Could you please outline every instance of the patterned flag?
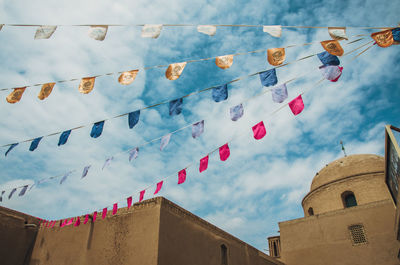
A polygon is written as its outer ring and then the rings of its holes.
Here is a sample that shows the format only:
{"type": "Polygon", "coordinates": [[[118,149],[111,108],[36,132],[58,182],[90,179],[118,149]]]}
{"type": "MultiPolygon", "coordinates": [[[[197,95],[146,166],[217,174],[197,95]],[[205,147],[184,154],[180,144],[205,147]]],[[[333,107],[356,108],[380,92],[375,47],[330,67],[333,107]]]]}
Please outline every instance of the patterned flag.
{"type": "Polygon", "coordinates": [[[35,139],[31,142],[31,144],[29,150],[30,151],[34,151],[38,146],[40,142],[43,137],[39,137],[35,139]]]}
{"type": "Polygon", "coordinates": [[[40,91],[38,95],[38,97],[40,100],[44,100],[46,98],[50,95],[52,91],[54,86],[55,86],[55,85],[54,81],[53,83],[49,83],[43,84],[40,91]]]}
{"type": "Polygon", "coordinates": [[[262,85],[268,87],[268,86],[272,86],[276,85],[278,81],[276,73],[276,69],[274,68],[267,70],[259,73],[260,80],[262,85]]]}
{"type": "Polygon", "coordinates": [[[338,57],[329,53],[326,51],[322,52],[317,54],[317,55],[320,60],[321,61],[323,65],[340,65],[340,61],[338,57]]]}
{"type": "Polygon", "coordinates": [[[107,207],[105,208],[103,208],[102,213],[102,219],[106,219],[105,218],[107,214],[107,207]]]}
{"type": "Polygon", "coordinates": [[[215,63],[219,68],[224,69],[230,68],[233,63],[233,59],[234,55],[223,55],[225,56],[220,56],[216,57],[215,63]]]}
{"type": "Polygon", "coordinates": [[[207,169],[208,167],[209,155],[206,156],[200,159],[199,171],[200,173],[207,169]]]}
{"type": "Polygon", "coordinates": [[[156,189],[154,193],[155,196],[161,189],[163,184],[163,181],[161,181],[157,183],[156,189]]]}
{"type": "Polygon", "coordinates": [[[276,86],[271,89],[272,94],[272,98],[274,102],[278,103],[282,103],[288,96],[288,94],[286,84],[281,84],[283,85],[276,86]]]}
{"type": "Polygon", "coordinates": [[[20,101],[22,96],[25,91],[26,87],[21,87],[19,88],[14,88],[14,90],[6,97],[6,101],[9,103],[13,104],[20,101]]]}
{"type": "Polygon", "coordinates": [[[346,27],[328,27],[328,32],[332,39],[337,40],[344,40],[342,39],[348,40],[347,36],[346,35],[346,27]]]}
{"type": "Polygon", "coordinates": [[[23,186],[22,190],[20,191],[19,196],[23,196],[26,192],[28,187],[28,185],[24,185],[26,186],[23,186]]]}
{"type": "Polygon", "coordinates": [[[145,190],[142,190],[140,193],[139,203],[140,202],[144,199],[145,190]]]}
{"type": "Polygon", "coordinates": [[[178,115],[181,114],[182,110],[183,98],[178,98],[180,99],[176,99],[169,102],[169,115],[172,116],[178,115]]]}
{"type": "Polygon", "coordinates": [[[137,111],[131,112],[128,114],[128,124],[130,129],[131,129],[138,123],[140,116],[140,110],[135,110],[137,111]]]}
{"type": "Polygon", "coordinates": [[[161,24],[157,24],[153,25],[149,24],[145,24],[142,28],[141,37],[148,38],[154,38],[154,39],[158,38],[161,32],[163,25],[161,24]]]}
{"type": "Polygon", "coordinates": [[[63,145],[66,143],[70,135],[71,131],[72,130],[68,130],[63,132],[62,132],[59,139],[58,146],[63,145]]]}
{"type": "Polygon", "coordinates": [[[171,137],[171,133],[169,134],[168,134],[162,137],[160,147],[160,151],[161,151],[167,146],[169,142],[171,137]]]}
{"type": "Polygon", "coordinates": [[[244,113],[244,109],[242,103],[240,104],[230,108],[230,117],[232,121],[236,121],[242,117],[244,113]]]}
{"type": "Polygon", "coordinates": [[[38,39],[49,39],[56,30],[57,28],[57,26],[42,25],[43,26],[39,26],[39,27],[36,31],[34,38],[35,40],[38,39]]]}
{"type": "Polygon", "coordinates": [[[226,144],[220,147],[219,150],[220,157],[221,161],[226,161],[230,155],[230,150],[227,142],[226,144]]]}
{"type": "Polygon", "coordinates": [[[321,66],[320,69],[322,72],[322,74],[326,79],[331,81],[334,82],[338,81],[342,73],[343,67],[337,66],[333,66],[329,65],[327,66],[321,66]]]}
{"type": "Polygon", "coordinates": [[[217,30],[216,26],[210,25],[198,25],[197,27],[197,31],[204,34],[211,36],[214,36],[216,34],[216,30],[217,30]]]}
{"type": "Polygon", "coordinates": [[[96,138],[100,136],[102,133],[105,121],[102,121],[98,122],[94,123],[94,124],[91,131],[90,135],[92,138],[96,138]]]}
{"type": "Polygon", "coordinates": [[[175,80],[179,78],[183,71],[187,63],[185,62],[180,62],[182,63],[178,63],[170,64],[167,69],[165,75],[167,79],[171,80],[175,80]]]}
{"type": "Polygon", "coordinates": [[[263,26],[263,32],[269,33],[271,36],[276,37],[281,37],[282,32],[282,28],[281,25],[276,25],[272,26],[263,26]]]}
{"type": "Polygon", "coordinates": [[[285,58],[285,49],[283,48],[273,48],[267,50],[267,57],[268,61],[271,65],[276,66],[280,65],[284,62],[285,58]]]}
{"type": "Polygon", "coordinates": [[[91,167],[91,165],[88,165],[84,167],[81,178],[82,179],[87,176],[88,172],[91,167]]]}
{"type": "Polygon", "coordinates": [[[79,92],[81,93],[86,94],[90,93],[93,89],[95,81],[95,77],[85,77],[87,78],[82,78],[82,79],[78,88],[79,92]]]}
{"type": "Polygon", "coordinates": [[[15,144],[11,144],[7,151],[5,152],[5,156],[7,156],[10,151],[18,145],[18,143],[13,143],[15,144]]]}
{"type": "Polygon", "coordinates": [[[325,41],[322,41],[321,44],[324,49],[331,54],[337,56],[342,56],[344,53],[344,51],[339,42],[340,41],[334,40],[329,40],[325,41]]]}
{"type": "Polygon", "coordinates": [[[181,184],[185,182],[186,178],[186,169],[184,169],[178,172],[178,184],[181,184]]]}
{"type": "Polygon", "coordinates": [[[132,197],[128,197],[127,200],[127,207],[129,211],[130,206],[131,208],[132,202],[132,197]]]}
{"type": "Polygon", "coordinates": [[[252,127],[253,133],[253,135],[256,140],[260,140],[261,139],[266,135],[266,130],[263,121],[260,122],[252,127]]]}
{"type": "Polygon", "coordinates": [[[113,156],[111,157],[106,159],[103,165],[102,169],[103,171],[105,167],[109,165],[114,158],[113,156]]]}
{"type": "Polygon", "coordinates": [[[86,214],[83,224],[86,224],[87,223],[89,218],[89,214],[86,214]]]}
{"type": "Polygon", "coordinates": [[[137,75],[139,70],[132,70],[130,71],[126,71],[121,74],[118,79],[118,82],[123,85],[128,85],[132,83],[135,79],[137,75]]]}
{"type": "Polygon", "coordinates": [[[8,197],[8,199],[12,199],[11,198],[16,191],[18,189],[14,188],[13,188],[8,197]]]}
{"type": "Polygon", "coordinates": [[[228,97],[228,93],[227,84],[224,84],[224,85],[216,87],[215,86],[212,90],[212,97],[215,102],[218,102],[226,100],[228,97]]]}
{"type": "Polygon", "coordinates": [[[195,138],[199,137],[204,131],[204,120],[201,121],[196,123],[195,122],[192,126],[192,137],[195,138]]]}
{"type": "Polygon", "coordinates": [[[385,48],[391,46],[394,42],[392,31],[392,30],[388,29],[390,30],[386,30],[378,32],[372,33],[371,36],[379,46],[385,48]]]}
{"type": "Polygon", "coordinates": [[[77,217],[76,221],[74,225],[76,227],[80,225],[80,217],[77,217]]]}
{"type": "Polygon", "coordinates": [[[139,152],[139,148],[137,147],[132,149],[129,151],[129,161],[130,163],[132,159],[136,159],[138,155],[139,152]]]}
{"type": "Polygon", "coordinates": [[[117,212],[118,208],[118,204],[116,203],[114,203],[113,206],[112,215],[115,215],[117,212]]]}
{"type": "Polygon", "coordinates": [[[94,39],[99,41],[103,41],[105,38],[108,30],[108,26],[104,25],[100,26],[96,25],[97,26],[90,26],[88,33],[89,37],[93,38],[94,39]]]}
{"type": "Polygon", "coordinates": [[[65,174],[64,175],[60,181],[60,185],[63,184],[63,181],[64,183],[67,178],[72,172],[73,171],[70,171],[65,174]]]}
{"type": "Polygon", "coordinates": [[[289,101],[289,106],[293,114],[296,115],[300,114],[304,108],[304,104],[301,95],[300,95],[294,99],[290,102],[289,101]]]}

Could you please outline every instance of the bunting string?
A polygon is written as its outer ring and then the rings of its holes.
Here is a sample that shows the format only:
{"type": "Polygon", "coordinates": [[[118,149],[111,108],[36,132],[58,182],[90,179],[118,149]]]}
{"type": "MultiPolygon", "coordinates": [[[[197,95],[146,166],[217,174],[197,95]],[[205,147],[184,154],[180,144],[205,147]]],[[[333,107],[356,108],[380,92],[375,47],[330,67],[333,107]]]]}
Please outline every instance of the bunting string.
{"type": "MultiPolygon", "coordinates": [[[[113,119],[118,118],[129,115],[134,112],[131,111],[111,117],[103,119],[102,120],[84,125],[82,125],[62,131],[55,132],[45,135],[16,142],[2,145],[1,147],[10,147],[9,151],[19,144],[21,143],[30,142],[37,140],[38,142],[32,151],[36,149],[38,144],[43,138],[52,136],[64,133],[69,131],[69,132],[89,126],[98,124],[113,119]]],[[[172,102],[175,100],[177,100],[185,98],[199,94],[215,88],[221,87],[221,85],[217,86],[214,86],[198,90],[172,100],[165,100],[161,102],[137,109],[138,112],[148,109],[152,108],[172,102]]],[[[254,76],[258,75],[264,71],[260,71],[255,73],[244,76],[239,77],[228,82],[222,85],[222,86],[234,83],[248,78],[254,76]]],[[[290,64],[304,60],[312,57],[318,55],[318,53],[310,55],[300,58],[288,63],[271,68],[271,69],[275,69],[286,66],[290,64]]],[[[99,135],[91,137],[97,138],[99,135]]],[[[102,131],[103,126],[100,130],[102,131]]]]}

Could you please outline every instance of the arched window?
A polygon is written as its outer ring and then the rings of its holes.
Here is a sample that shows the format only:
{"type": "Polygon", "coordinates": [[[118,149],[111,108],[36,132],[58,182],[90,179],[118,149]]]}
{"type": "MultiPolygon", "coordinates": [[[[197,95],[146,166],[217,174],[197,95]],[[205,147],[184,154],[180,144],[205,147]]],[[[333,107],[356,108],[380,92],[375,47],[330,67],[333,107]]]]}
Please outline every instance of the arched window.
{"type": "Polygon", "coordinates": [[[357,203],[356,198],[353,192],[349,191],[346,191],[341,194],[343,195],[341,195],[344,207],[347,208],[355,206],[357,206],[357,203]]]}
{"type": "Polygon", "coordinates": [[[223,244],[221,246],[221,265],[228,265],[227,251],[227,247],[223,244]]]}
{"type": "Polygon", "coordinates": [[[308,212],[309,216],[313,216],[314,214],[313,208],[311,206],[308,210],[308,212]]]}

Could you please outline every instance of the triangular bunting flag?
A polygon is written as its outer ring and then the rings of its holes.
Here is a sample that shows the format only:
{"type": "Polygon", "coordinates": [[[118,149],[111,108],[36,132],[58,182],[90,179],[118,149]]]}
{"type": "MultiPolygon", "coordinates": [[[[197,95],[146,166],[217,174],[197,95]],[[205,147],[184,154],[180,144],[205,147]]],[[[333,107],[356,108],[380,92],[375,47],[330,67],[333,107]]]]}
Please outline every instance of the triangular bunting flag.
{"type": "Polygon", "coordinates": [[[230,155],[230,150],[227,142],[225,145],[224,145],[219,148],[220,160],[222,161],[226,161],[230,155]]]}
{"type": "Polygon", "coordinates": [[[216,87],[213,87],[212,92],[212,97],[215,102],[218,102],[226,100],[228,97],[228,93],[227,84],[224,84],[224,85],[216,87]]]}
{"type": "Polygon", "coordinates": [[[87,78],[82,78],[82,79],[78,88],[79,92],[81,93],[86,94],[90,93],[93,89],[95,81],[95,77],[85,77],[87,78]]]}
{"type": "Polygon", "coordinates": [[[142,28],[141,37],[148,38],[154,38],[154,39],[158,38],[161,32],[163,25],[161,24],[157,24],[153,25],[149,24],[145,24],[142,28]]]}
{"type": "Polygon", "coordinates": [[[233,59],[234,55],[223,55],[225,56],[220,56],[216,57],[215,63],[219,68],[224,69],[230,68],[233,63],[233,59]]]}
{"type": "Polygon", "coordinates": [[[282,103],[288,96],[288,94],[286,84],[281,84],[283,85],[276,86],[271,89],[272,98],[274,102],[278,103],[282,103]]]}
{"type": "Polygon", "coordinates": [[[138,123],[140,115],[140,110],[135,110],[137,111],[131,112],[128,114],[128,124],[130,129],[131,129],[138,123]]]}
{"type": "Polygon", "coordinates": [[[276,73],[276,69],[274,68],[267,70],[259,73],[260,80],[262,85],[268,87],[268,86],[272,86],[276,85],[278,81],[276,73]]]}
{"type": "Polygon", "coordinates": [[[63,145],[66,143],[70,135],[71,131],[72,130],[68,130],[63,132],[62,132],[59,139],[58,146],[63,145]]]}
{"type": "Polygon", "coordinates": [[[216,30],[217,30],[216,26],[210,25],[198,25],[197,27],[197,31],[204,34],[211,36],[214,36],[216,34],[216,30]]]}
{"type": "Polygon", "coordinates": [[[115,215],[117,212],[118,208],[118,204],[116,203],[114,203],[113,206],[112,215],[115,215]]]}
{"type": "Polygon", "coordinates": [[[285,58],[285,48],[273,48],[267,50],[267,57],[268,61],[271,65],[276,66],[280,65],[284,62],[285,58]]]}
{"type": "Polygon", "coordinates": [[[304,108],[304,104],[301,95],[300,95],[294,99],[288,104],[293,114],[296,115],[300,114],[304,108]]]}
{"type": "Polygon", "coordinates": [[[15,148],[18,144],[19,143],[13,143],[13,145],[12,143],[6,152],[5,151],[5,156],[7,156],[10,151],[15,148]]]}
{"type": "Polygon", "coordinates": [[[105,208],[103,208],[102,213],[102,219],[106,219],[105,218],[107,214],[107,207],[105,208]]]}
{"type": "Polygon", "coordinates": [[[87,165],[89,166],[85,166],[82,173],[81,178],[82,179],[87,176],[88,172],[91,167],[91,165],[87,165]]]}
{"type": "Polygon", "coordinates": [[[91,131],[90,135],[92,138],[96,138],[100,136],[102,133],[105,121],[102,121],[98,122],[94,123],[94,124],[91,131]]]}
{"type": "Polygon", "coordinates": [[[322,52],[317,54],[317,55],[320,60],[321,61],[323,65],[340,65],[340,61],[338,57],[329,53],[326,51],[322,52]]]}
{"type": "Polygon", "coordinates": [[[253,135],[256,140],[260,140],[261,139],[266,135],[266,130],[263,121],[260,122],[252,127],[253,133],[253,135]]]}
{"type": "Polygon", "coordinates": [[[178,172],[178,184],[181,184],[185,182],[186,178],[186,169],[184,169],[178,172]]]}
{"type": "Polygon", "coordinates": [[[138,155],[139,152],[139,148],[137,147],[132,149],[129,151],[129,161],[130,163],[132,159],[136,159],[138,155]]]}
{"type": "Polygon", "coordinates": [[[90,26],[90,28],[88,32],[89,37],[99,41],[103,41],[105,38],[108,30],[108,26],[106,25],[97,25],[95,26],[90,26]]]}
{"type": "Polygon", "coordinates": [[[168,134],[162,137],[160,147],[160,151],[161,151],[167,146],[169,142],[171,137],[171,133],[169,134],[168,134]]]}
{"type": "Polygon", "coordinates": [[[244,113],[244,109],[242,103],[240,104],[230,108],[230,117],[232,121],[236,121],[242,117],[244,113]]]}
{"type": "Polygon", "coordinates": [[[332,82],[337,82],[340,77],[342,73],[343,67],[337,66],[333,66],[330,65],[326,66],[321,66],[320,68],[325,79],[329,80],[332,82]]]}
{"type": "Polygon", "coordinates": [[[139,70],[132,70],[130,71],[126,71],[121,74],[118,79],[118,82],[123,85],[128,85],[132,83],[135,79],[137,75],[139,70]]]}
{"type": "Polygon", "coordinates": [[[185,62],[180,62],[182,63],[178,63],[170,64],[167,69],[165,75],[167,79],[171,80],[175,80],[179,78],[183,71],[187,63],[185,62]]]}
{"type": "Polygon", "coordinates": [[[25,187],[24,185],[18,196],[22,196],[26,193],[28,186],[29,185],[25,185],[25,187]]]}
{"type": "Polygon", "coordinates": [[[55,26],[41,25],[36,31],[34,38],[35,40],[38,39],[49,39],[55,31],[57,28],[57,26],[55,26]]]}
{"type": "Polygon", "coordinates": [[[182,110],[183,98],[178,98],[180,99],[176,99],[169,102],[169,115],[171,116],[175,116],[181,114],[182,110]]]}
{"type": "Polygon", "coordinates": [[[23,94],[26,88],[27,87],[21,87],[19,88],[14,88],[14,90],[6,97],[6,101],[9,103],[13,104],[20,101],[23,94]]]}
{"type": "Polygon", "coordinates": [[[41,100],[43,100],[48,97],[51,93],[55,84],[54,81],[53,83],[49,83],[43,84],[40,91],[38,95],[38,98],[41,100]]]}
{"type": "Polygon", "coordinates": [[[30,151],[34,151],[38,146],[40,142],[43,137],[39,137],[35,139],[31,142],[31,144],[29,150],[30,151]]]}
{"type": "Polygon", "coordinates": [[[127,200],[127,205],[128,211],[129,209],[132,205],[132,197],[128,197],[127,200]]]}
{"type": "Polygon", "coordinates": [[[163,184],[163,181],[161,181],[157,183],[156,189],[154,193],[155,196],[161,189],[163,184]]]}
{"type": "Polygon", "coordinates": [[[328,27],[328,32],[332,39],[337,40],[344,40],[342,39],[348,40],[347,36],[346,35],[346,28],[344,27],[328,27]]]}
{"type": "Polygon", "coordinates": [[[201,121],[196,123],[192,125],[192,137],[195,138],[199,137],[204,131],[204,120],[201,121]]]}
{"type": "Polygon", "coordinates": [[[263,32],[269,33],[271,36],[276,37],[281,37],[282,32],[282,28],[281,25],[276,25],[272,26],[263,26],[263,32]]]}
{"type": "Polygon", "coordinates": [[[139,203],[140,202],[144,199],[145,190],[142,190],[140,193],[139,203]]]}
{"type": "Polygon", "coordinates": [[[372,33],[371,36],[379,46],[385,48],[391,46],[394,42],[393,36],[392,34],[392,30],[388,29],[390,30],[386,30],[378,32],[372,33]]]}
{"type": "Polygon", "coordinates": [[[322,41],[321,44],[324,49],[331,54],[337,56],[342,56],[344,53],[344,51],[339,42],[340,41],[334,40],[329,40],[325,41],[322,41]]]}
{"type": "Polygon", "coordinates": [[[200,173],[207,169],[208,167],[209,155],[206,156],[200,159],[199,171],[200,173]]]}

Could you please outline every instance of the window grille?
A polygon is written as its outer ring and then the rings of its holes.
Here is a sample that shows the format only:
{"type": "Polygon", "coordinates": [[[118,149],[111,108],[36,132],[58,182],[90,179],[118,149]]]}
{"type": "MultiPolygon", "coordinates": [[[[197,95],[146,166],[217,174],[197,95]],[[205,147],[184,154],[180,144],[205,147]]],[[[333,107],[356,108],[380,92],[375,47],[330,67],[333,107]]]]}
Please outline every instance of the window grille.
{"type": "Polygon", "coordinates": [[[352,225],[348,228],[349,230],[352,242],[353,245],[357,245],[366,244],[367,242],[366,234],[365,233],[364,226],[361,224],[355,224],[357,225],[352,225]]]}

